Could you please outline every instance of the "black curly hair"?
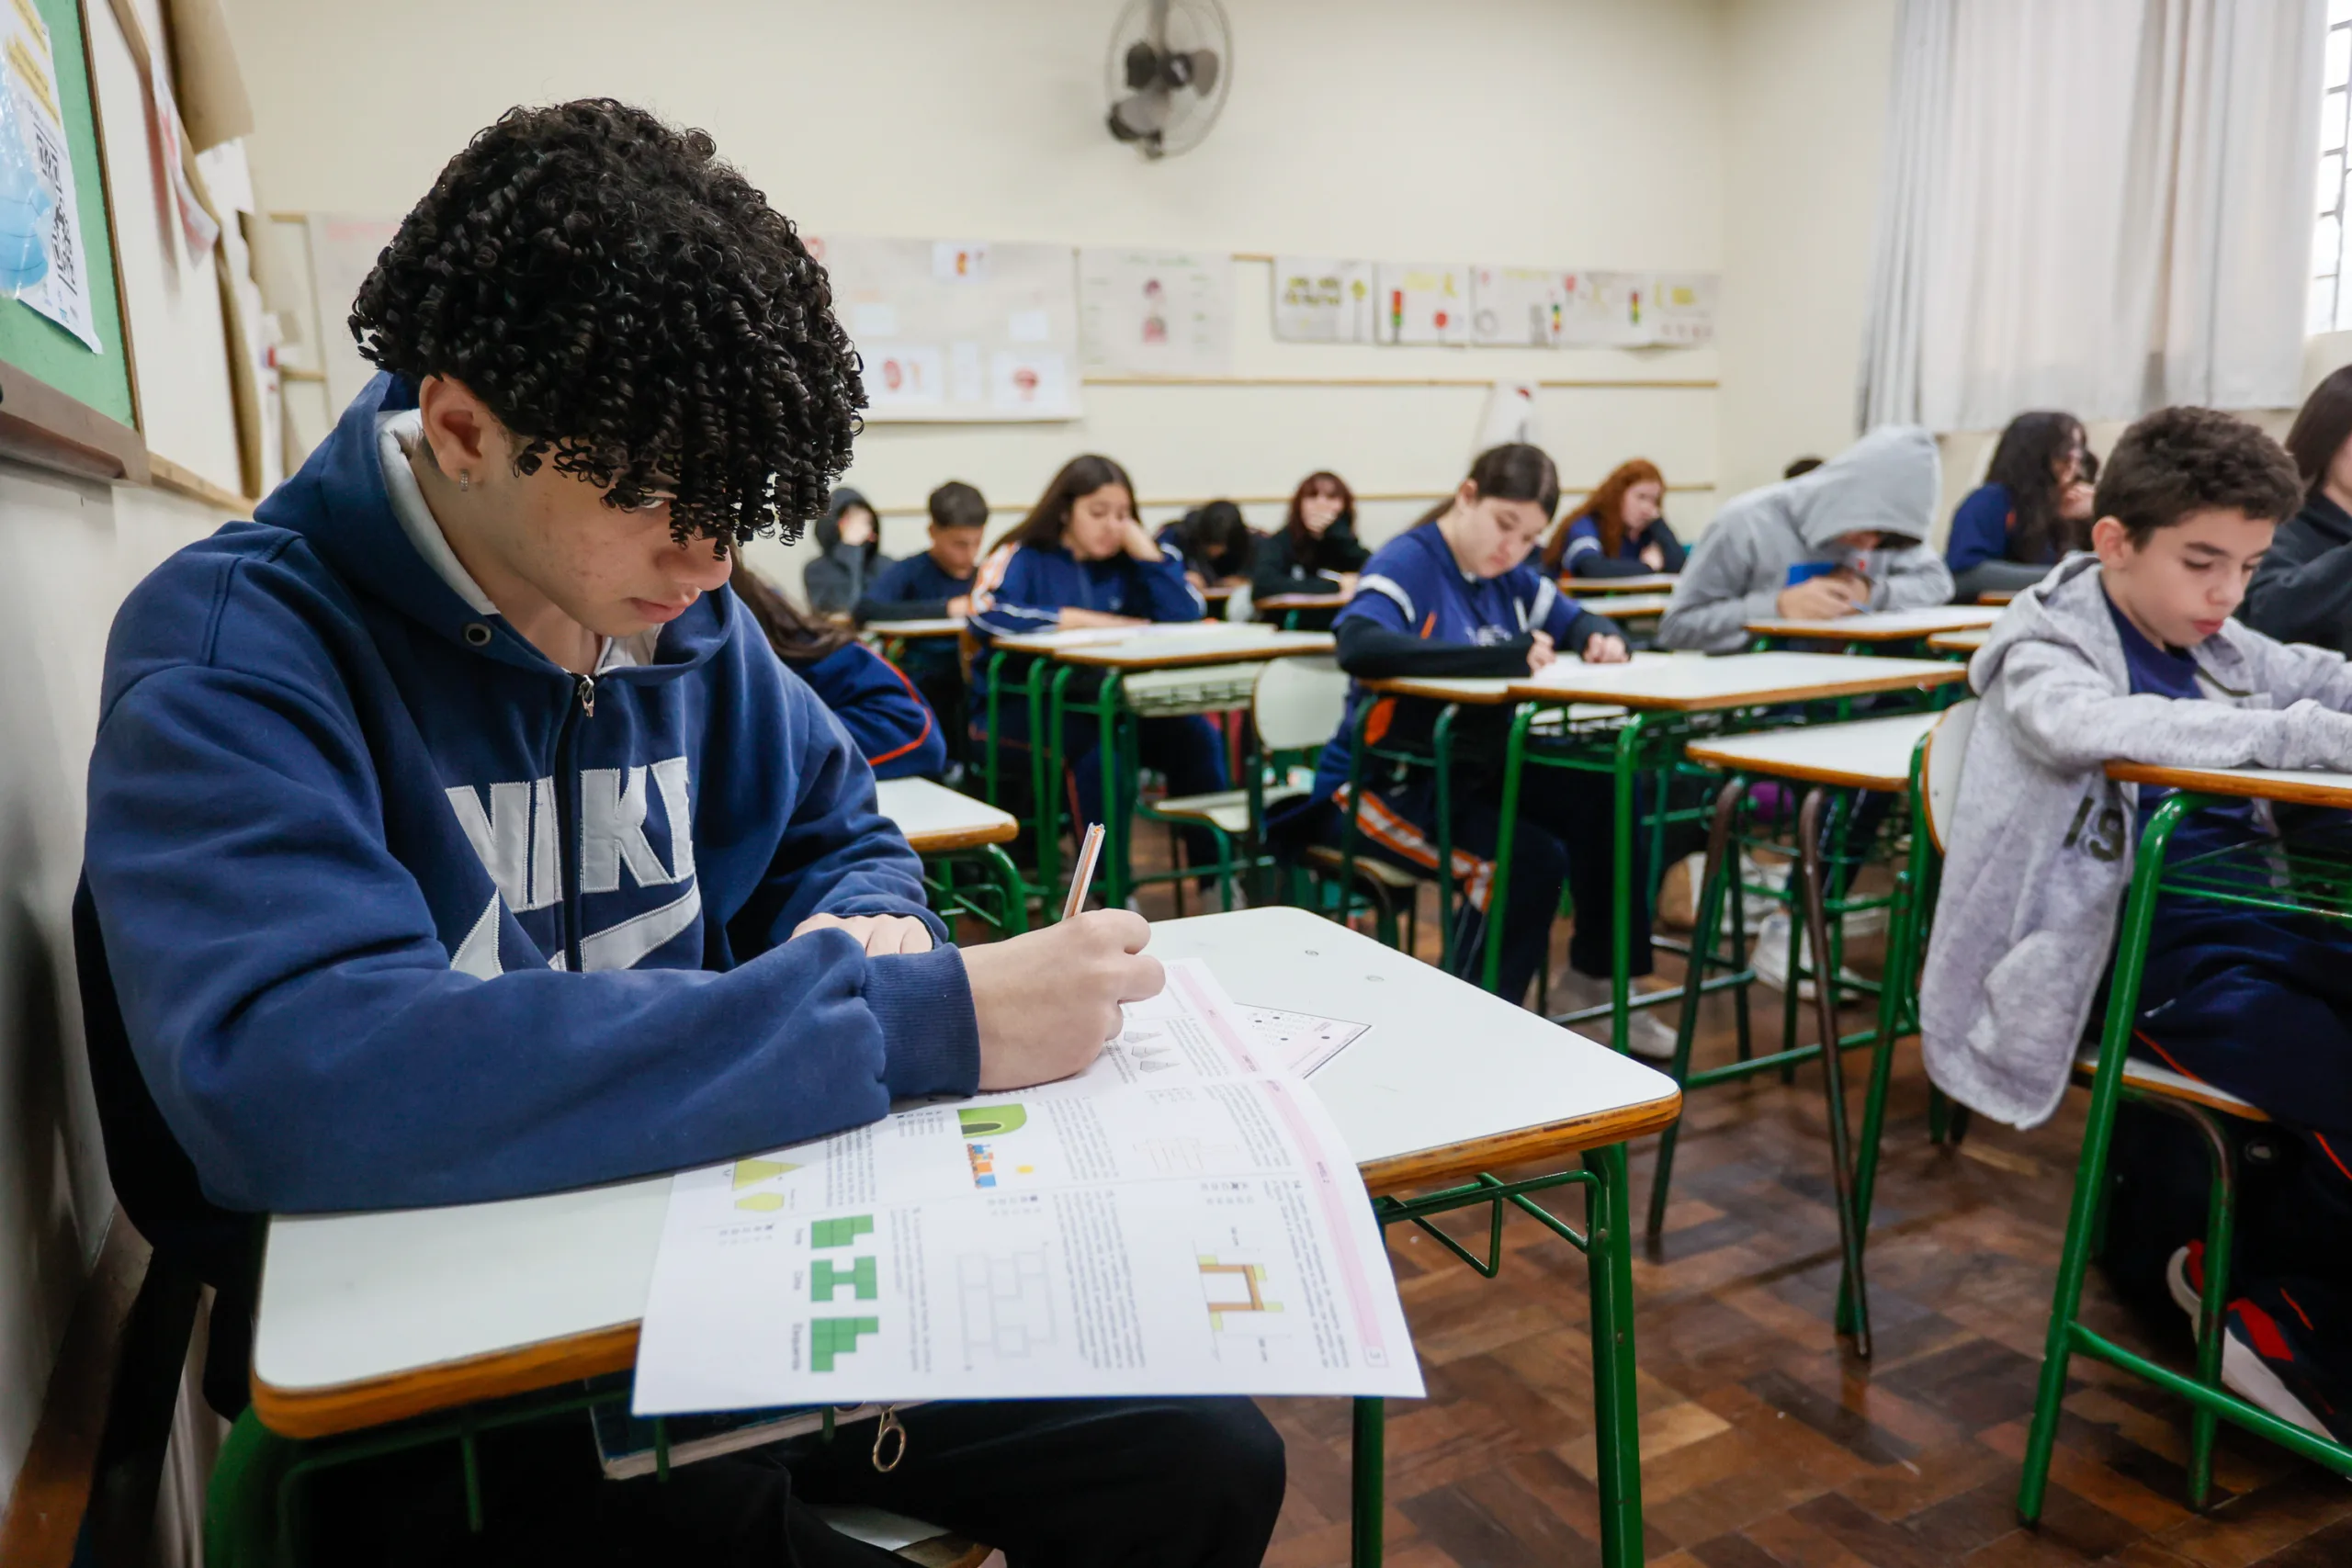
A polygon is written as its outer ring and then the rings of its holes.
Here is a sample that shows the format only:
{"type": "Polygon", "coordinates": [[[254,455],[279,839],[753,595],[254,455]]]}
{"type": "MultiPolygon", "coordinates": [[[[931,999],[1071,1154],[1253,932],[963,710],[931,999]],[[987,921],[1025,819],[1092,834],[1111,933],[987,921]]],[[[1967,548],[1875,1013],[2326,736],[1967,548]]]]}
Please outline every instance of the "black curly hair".
{"type": "Polygon", "coordinates": [[[550,455],[556,469],[605,488],[605,504],[633,510],[668,497],[676,538],[711,537],[724,549],[774,527],[789,542],[824,507],[831,482],[847,466],[865,399],[856,355],[833,317],[828,277],[786,218],[718,153],[707,132],[671,128],[649,113],[608,98],[511,109],[447,164],[359,288],[349,322],[362,354],[381,368],[413,380],[438,374],[462,382],[524,443],[514,467],[527,475],[550,455]]]}
{"type": "Polygon", "coordinates": [[[2135,547],[2144,547],[2155,531],[2178,524],[2193,512],[2233,508],[2253,518],[2277,520],[2295,512],[2302,498],[2302,486],[2292,459],[2272,438],[2249,423],[2208,408],[2179,406],[2160,410],[2135,422],[2120,439],[2100,472],[2096,490],[2096,515],[2119,519],[2135,547]]]}

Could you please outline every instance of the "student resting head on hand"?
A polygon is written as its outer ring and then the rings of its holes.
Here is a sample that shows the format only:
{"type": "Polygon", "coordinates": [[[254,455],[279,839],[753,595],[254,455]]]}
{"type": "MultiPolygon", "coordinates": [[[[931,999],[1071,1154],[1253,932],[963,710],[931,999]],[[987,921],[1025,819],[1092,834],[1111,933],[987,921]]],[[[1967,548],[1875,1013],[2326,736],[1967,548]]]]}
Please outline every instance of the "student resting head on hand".
{"type": "Polygon", "coordinates": [[[1657,468],[1645,459],[1634,458],[1613,469],[1556,531],[1544,552],[1544,569],[1552,573],[1597,578],[1679,572],[1686,552],[1662,514],[1666,484],[1657,468]]]}
{"type": "Polygon", "coordinates": [[[2039,581],[2064,554],[2087,547],[2093,494],[2085,430],[2075,415],[2051,411],[2020,413],[2004,429],[1990,460],[1985,482],[1967,496],[1954,513],[1945,559],[1955,579],[1957,599],[1970,603],[1985,592],[2021,590],[2039,581]]]}

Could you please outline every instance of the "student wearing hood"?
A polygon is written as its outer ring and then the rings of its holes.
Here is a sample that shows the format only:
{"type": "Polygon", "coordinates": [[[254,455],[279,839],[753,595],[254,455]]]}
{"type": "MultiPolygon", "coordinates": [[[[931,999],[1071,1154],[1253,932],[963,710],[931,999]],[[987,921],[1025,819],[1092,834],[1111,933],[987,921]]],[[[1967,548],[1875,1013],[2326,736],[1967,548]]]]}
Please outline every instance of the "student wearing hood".
{"type": "Polygon", "coordinates": [[[881,554],[877,514],[860,491],[844,486],[832,491],[826,512],[815,525],[814,532],[820,554],[804,568],[804,591],[811,611],[819,615],[851,614],[868,588],[894,561],[881,554]]]}
{"type": "Polygon", "coordinates": [[[1882,426],[1815,470],[1740,495],[1725,505],[1693,548],[1660,624],[1657,641],[1663,648],[1731,654],[1747,645],[1747,623],[1769,617],[1831,618],[1859,612],[1915,608],[1949,603],[1955,584],[1944,561],[1924,543],[1941,482],[1933,436],[1917,426],[1882,426]]]}

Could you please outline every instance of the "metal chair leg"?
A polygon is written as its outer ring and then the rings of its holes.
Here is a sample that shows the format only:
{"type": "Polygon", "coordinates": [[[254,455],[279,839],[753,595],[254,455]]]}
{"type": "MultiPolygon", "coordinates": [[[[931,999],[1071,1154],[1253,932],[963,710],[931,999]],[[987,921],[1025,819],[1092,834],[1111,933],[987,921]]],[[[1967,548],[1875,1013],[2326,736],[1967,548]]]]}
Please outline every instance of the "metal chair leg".
{"type": "MultiPolygon", "coordinates": [[[[1871,1352],[1866,1280],[1863,1269],[1864,1240],[1855,1201],[1850,1132],[1846,1111],[1843,1063],[1838,1016],[1833,949],[1828,940],[1826,908],[1826,875],[1821,845],[1821,819],[1828,802],[1828,791],[1816,786],[1807,794],[1800,812],[1798,827],[1803,908],[1809,946],[1821,964],[1815,982],[1833,1178],[1846,1277],[1851,1283],[1853,1330],[1857,1355],[1867,1359],[1871,1352]]],[[[1797,990],[1797,965],[1792,954],[1791,993],[1797,990]]]]}

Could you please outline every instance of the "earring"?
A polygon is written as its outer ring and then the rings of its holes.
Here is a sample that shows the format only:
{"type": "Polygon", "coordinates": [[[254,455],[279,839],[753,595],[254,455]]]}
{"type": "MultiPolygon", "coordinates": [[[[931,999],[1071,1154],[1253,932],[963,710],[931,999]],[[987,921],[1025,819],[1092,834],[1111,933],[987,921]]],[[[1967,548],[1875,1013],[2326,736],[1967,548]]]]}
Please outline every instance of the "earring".
{"type": "Polygon", "coordinates": [[[459,471],[456,477],[458,489],[462,491],[469,491],[471,482],[470,473],[467,471],[459,471]]]}

